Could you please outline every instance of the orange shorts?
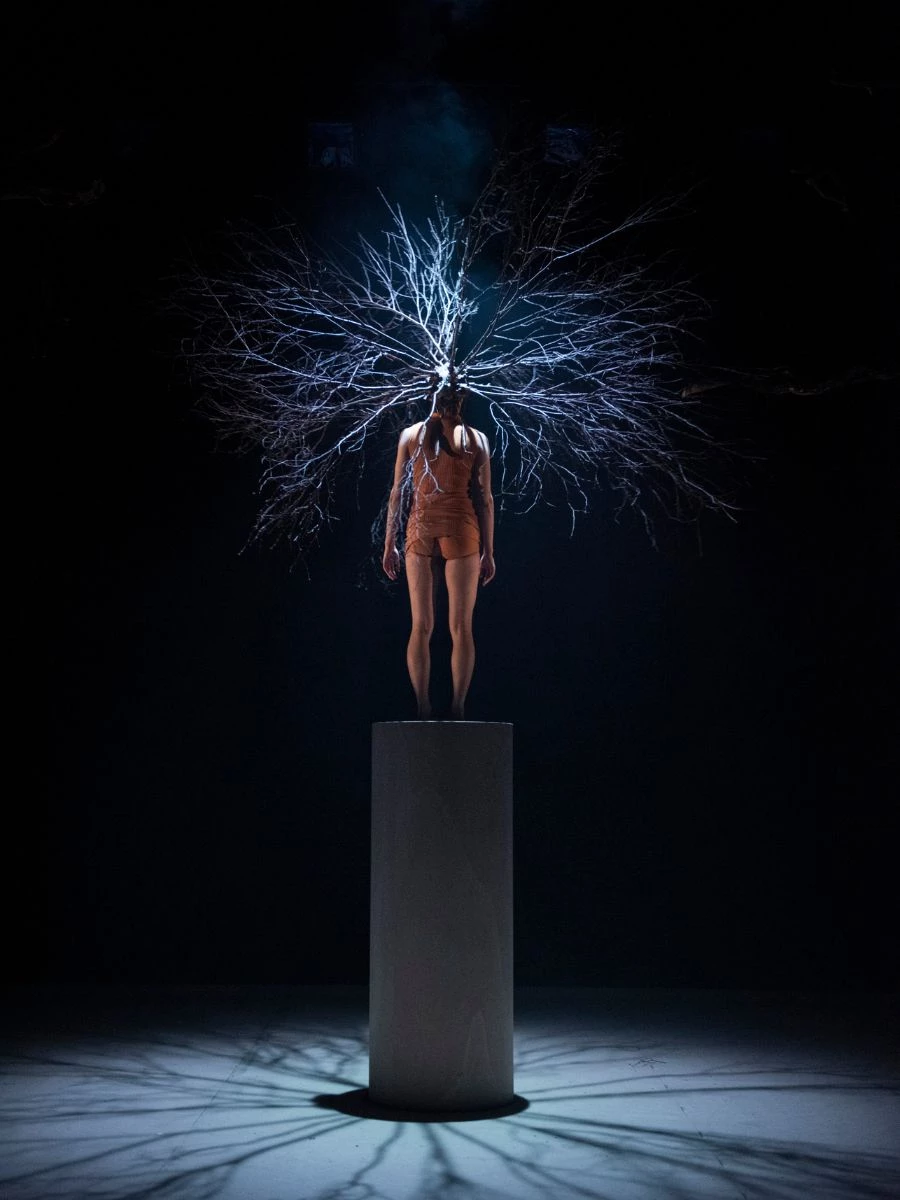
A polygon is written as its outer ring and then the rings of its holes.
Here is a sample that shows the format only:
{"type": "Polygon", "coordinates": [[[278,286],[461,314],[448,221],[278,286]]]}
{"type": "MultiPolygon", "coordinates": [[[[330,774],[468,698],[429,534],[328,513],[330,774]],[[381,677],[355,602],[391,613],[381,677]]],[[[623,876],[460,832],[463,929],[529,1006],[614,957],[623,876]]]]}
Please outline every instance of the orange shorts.
{"type": "Polygon", "coordinates": [[[460,558],[480,553],[480,536],[474,534],[468,534],[427,538],[419,538],[405,546],[406,553],[430,557],[440,557],[446,560],[460,558]]]}

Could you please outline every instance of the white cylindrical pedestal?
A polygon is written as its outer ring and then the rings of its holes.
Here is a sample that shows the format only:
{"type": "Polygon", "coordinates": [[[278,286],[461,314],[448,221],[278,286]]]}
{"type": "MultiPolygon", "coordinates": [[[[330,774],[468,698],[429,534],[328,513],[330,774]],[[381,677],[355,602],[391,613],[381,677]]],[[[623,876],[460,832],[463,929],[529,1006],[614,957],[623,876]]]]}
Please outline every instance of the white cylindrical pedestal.
{"type": "Polygon", "coordinates": [[[468,1111],[502,1106],[513,1100],[512,724],[422,721],[377,723],[373,726],[369,1096],[375,1104],[414,1110],[468,1111]]]}

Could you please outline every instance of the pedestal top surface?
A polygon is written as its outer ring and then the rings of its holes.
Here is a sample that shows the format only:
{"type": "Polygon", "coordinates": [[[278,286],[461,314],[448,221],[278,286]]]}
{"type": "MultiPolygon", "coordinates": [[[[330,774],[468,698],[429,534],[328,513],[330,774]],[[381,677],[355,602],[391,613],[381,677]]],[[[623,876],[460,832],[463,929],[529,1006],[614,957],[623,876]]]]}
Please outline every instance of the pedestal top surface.
{"type": "Polygon", "coordinates": [[[495,721],[442,720],[406,720],[404,721],[383,721],[373,722],[373,727],[380,726],[446,726],[450,727],[457,726],[488,726],[513,727],[513,722],[495,721]]]}

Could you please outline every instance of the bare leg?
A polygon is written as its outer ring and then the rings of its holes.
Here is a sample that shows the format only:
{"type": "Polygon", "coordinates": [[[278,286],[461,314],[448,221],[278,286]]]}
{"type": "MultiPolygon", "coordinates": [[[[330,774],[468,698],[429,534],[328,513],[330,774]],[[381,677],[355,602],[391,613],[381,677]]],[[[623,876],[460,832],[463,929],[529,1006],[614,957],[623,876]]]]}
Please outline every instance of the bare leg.
{"type": "Polygon", "coordinates": [[[424,555],[408,554],[404,560],[411,604],[412,626],[407,651],[407,663],[410,679],[417,700],[417,714],[420,719],[429,719],[432,711],[429,696],[430,666],[430,639],[433,631],[434,619],[432,563],[430,557],[424,555]]]}
{"type": "Polygon", "coordinates": [[[463,719],[465,702],[471,681],[475,662],[475,648],[472,627],[472,618],[477,592],[480,568],[480,555],[476,553],[460,558],[448,560],[445,565],[445,576],[448,594],[449,608],[448,616],[452,643],[451,668],[453,684],[453,695],[451,715],[454,719],[463,719]]]}

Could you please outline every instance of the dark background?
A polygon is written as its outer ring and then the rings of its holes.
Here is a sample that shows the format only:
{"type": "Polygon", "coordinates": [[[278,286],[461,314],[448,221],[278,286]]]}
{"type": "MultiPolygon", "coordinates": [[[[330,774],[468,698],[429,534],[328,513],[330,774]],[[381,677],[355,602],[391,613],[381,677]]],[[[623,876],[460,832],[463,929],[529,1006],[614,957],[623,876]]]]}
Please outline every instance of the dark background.
{"type": "MultiPolygon", "coordinates": [[[[486,2],[326,7],[303,18],[246,11],[241,18],[80,17],[20,27],[6,42],[6,176],[2,213],[16,387],[7,401],[16,532],[23,526],[24,622],[10,625],[10,660],[25,659],[26,772],[9,807],[7,973],[12,979],[54,981],[364,983],[367,971],[369,724],[414,715],[403,659],[408,618],[404,586],[383,588],[371,563],[369,526],[385,494],[391,445],[303,571],[287,550],[245,546],[256,513],[258,462],[220,448],[177,352],[185,329],[163,311],[181,262],[216,255],[225,224],[290,211],[311,228],[352,238],[377,186],[414,209],[437,192],[464,201],[488,149],[504,136],[535,137],[547,122],[584,122],[617,135],[621,164],[610,193],[627,199],[690,187],[690,202],[647,249],[667,245],[711,307],[694,360],[751,374],[781,369],[810,395],[739,385],[712,393],[719,425],[752,456],[734,468],[737,522],[705,517],[696,532],[662,525],[657,546],[601,492],[571,538],[564,515],[548,509],[498,522],[496,581],[479,595],[470,717],[516,723],[516,962],[520,984],[879,987],[895,983],[896,621],[897,40],[884,8],[852,7],[841,19],[761,7],[623,14],[565,2],[542,7],[486,2]],[[307,122],[352,119],[359,132],[357,171],[326,177],[307,168],[307,122]]],[[[447,638],[435,635],[436,688],[446,688],[447,638]]]]}

